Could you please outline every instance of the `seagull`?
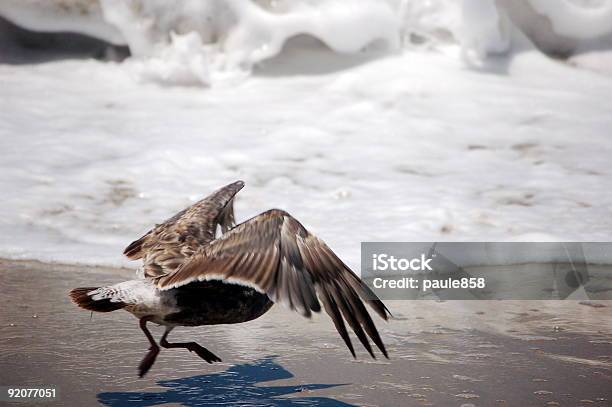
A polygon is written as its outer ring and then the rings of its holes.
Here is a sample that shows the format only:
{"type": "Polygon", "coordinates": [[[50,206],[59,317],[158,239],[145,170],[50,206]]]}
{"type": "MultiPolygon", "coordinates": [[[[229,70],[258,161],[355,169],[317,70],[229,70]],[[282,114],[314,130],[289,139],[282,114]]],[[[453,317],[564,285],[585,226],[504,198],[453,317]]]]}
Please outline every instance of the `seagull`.
{"type": "Polygon", "coordinates": [[[143,266],[139,268],[135,279],[104,287],[82,287],[71,290],[70,297],[75,304],[84,309],[97,312],[109,312],[122,309],[129,312],[139,319],[139,325],[151,345],[137,370],[142,378],[153,365],[161,347],[187,349],[209,363],[220,362],[220,358],[196,342],[168,343],[168,335],[175,327],[242,323],[261,317],[277,302],[307,318],[324,308],[353,357],[357,357],[346,326],[345,320],[371,357],[375,359],[369,337],[387,359],[388,354],[375,325],[365,306],[367,303],[385,322],[391,314],[384,304],[334,253],[323,241],[307,231],[301,223],[285,211],[277,209],[268,210],[236,226],[234,221],[233,198],[244,186],[244,182],[237,181],[220,189],[153,228],[125,249],[124,254],[131,260],[142,259],[143,266]],[[158,345],[147,327],[148,322],[164,326],[165,330],[158,345]]]}

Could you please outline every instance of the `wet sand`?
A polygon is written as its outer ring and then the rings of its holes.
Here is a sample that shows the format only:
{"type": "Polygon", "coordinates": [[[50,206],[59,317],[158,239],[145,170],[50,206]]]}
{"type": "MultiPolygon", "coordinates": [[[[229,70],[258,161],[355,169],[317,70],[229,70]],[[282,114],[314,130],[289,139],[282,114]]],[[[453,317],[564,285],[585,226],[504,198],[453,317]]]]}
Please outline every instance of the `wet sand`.
{"type": "MultiPolygon", "coordinates": [[[[612,301],[599,301],[582,304],[577,301],[390,301],[386,303],[396,318],[388,323],[376,320],[392,359],[370,359],[364,349],[358,349],[358,360],[353,360],[325,315],[309,321],[276,306],[260,319],[241,325],[175,329],[171,336],[174,341],[197,341],[222,358],[222,363],[210,365],[183,349],[162,350],[155,365],[144,379],[137,378],[136,368],[149,345],[138,328],[136,319],[122,311],[92,315],[71,305],[67,293],[72,287],[108,284],[131,278],[133,272],[125,270],[7,261],[0,260],[0,287],[2,303],[0,314],[0,385],[53,385],[59,389],[59,401],[38,403],[45,406],[60,405],[151,406],[155,405],[214,406],[351,406],[612,406],[612,301]]],[[[155,335],[161,335],[162,328],[153,328],[155,335]]]]}

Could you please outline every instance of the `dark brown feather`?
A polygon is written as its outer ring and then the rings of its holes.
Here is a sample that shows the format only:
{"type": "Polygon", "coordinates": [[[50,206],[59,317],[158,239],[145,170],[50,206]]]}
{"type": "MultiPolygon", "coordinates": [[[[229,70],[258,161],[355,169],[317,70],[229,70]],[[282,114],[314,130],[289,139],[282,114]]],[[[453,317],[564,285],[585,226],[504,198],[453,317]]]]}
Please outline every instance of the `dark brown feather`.
{"type": "Polygon", "coordinates": [[[326,287],[321,287],[320,293],[322,302],[327,313],[331,318],[333,323],[337,330],[353,357],[355,358],[356,354],[345,325],[337,305],[326,287]]]}

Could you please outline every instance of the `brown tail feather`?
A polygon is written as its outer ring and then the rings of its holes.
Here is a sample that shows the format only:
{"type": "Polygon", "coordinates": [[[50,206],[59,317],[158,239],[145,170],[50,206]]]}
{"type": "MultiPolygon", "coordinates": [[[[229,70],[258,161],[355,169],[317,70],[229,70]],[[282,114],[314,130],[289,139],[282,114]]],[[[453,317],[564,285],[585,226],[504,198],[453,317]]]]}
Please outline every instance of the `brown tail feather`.
{"type": "Polygon", "coordinates": [[[99,287],[79,287],[81,288],[76,288],[70,291],[70,297],[75,304],[84,309],[97,312],[110,312],[124,308],[128,304],[121,302],[112,302],[110,299],[94,300],[88,294],[88,293],[97,289],[99,287]]]}

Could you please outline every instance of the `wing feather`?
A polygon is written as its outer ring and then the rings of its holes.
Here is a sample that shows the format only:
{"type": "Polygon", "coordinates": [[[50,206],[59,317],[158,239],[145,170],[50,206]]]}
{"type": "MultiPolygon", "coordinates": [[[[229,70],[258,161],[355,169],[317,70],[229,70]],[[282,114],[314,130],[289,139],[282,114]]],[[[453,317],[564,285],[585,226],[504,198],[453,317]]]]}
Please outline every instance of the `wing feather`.
{"type": "Polygon", "coordinates": [[[320,290],[321,298],[325,309],[327,313],[331,318],[338,332],[348,348],[351,353],[353,357],[356,357],[355,351],[347,331],[346,326],[335,301],[334,300],[327,287],[323,286],[320,290]]]}
{"type": "Polygon", "coordinates": [[[203,247],[187,262],[172,273],[156,278],[157,286],[162,290],[181,286],[197,280],[221,279],[250,286],[266,294],[275,302],[279,302],[306,317],[310,317],[313,312],[320,312],[322,303],[325,310],[330,316],[338,332],[354,356],[354,349],[347,331],[346,322],[370,355],[374,355],[369,339],[387,356],[385,347],[364,303],[368,303],[385,321],[390,314],[385,306],[365,284],[338,258],[324,242],[308,232],[295,218],[282,210],[269,210],[245,222],[203,247]]]}
{"type": "Polygon", "coordinates": [[[233,199],[236,194],[245,184],[241,181],[237,181],[222,188],[188,208],[181,211],[161,224],[156,226],[143,236],[126,247],[124,254],[132,260],[143,258],[145,277],[159,277],[175,270],[196,252],[199,247],[213,241],[218,225],[225,234],[234,224],[233,199]]]}

